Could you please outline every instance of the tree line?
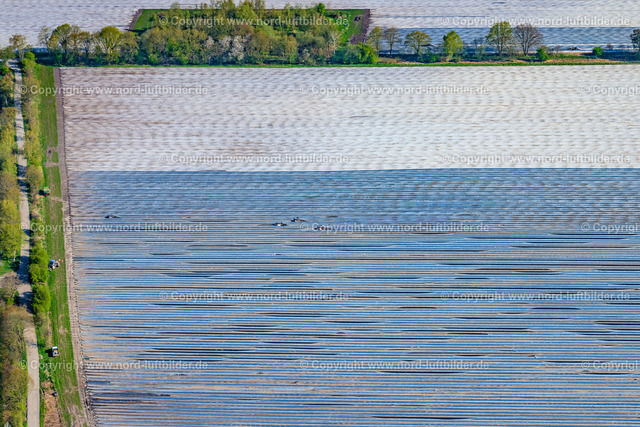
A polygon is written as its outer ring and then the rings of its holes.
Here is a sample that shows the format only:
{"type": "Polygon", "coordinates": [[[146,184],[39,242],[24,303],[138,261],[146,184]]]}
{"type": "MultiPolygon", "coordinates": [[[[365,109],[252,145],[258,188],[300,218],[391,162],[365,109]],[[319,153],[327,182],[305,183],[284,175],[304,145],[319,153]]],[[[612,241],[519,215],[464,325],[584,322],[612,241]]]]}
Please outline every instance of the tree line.
{"type": "Polygon", "coordinates": [[[51,304],[51,300],[48,283],[49,275],[49,255],[43,243],[44,237],[42,232],[38,231],[44,229],[41,218],[42,204],[42,199],[39,194],[44,181],[42,162],[44,155],[40,134],[38,97],[40,84],[37,77],[35,56],[32,52],[28,52],[21,61],[23,76],[23,84],[26,89],[22,91],[22,107],[24,118],[25,135],[24,146],[24,154],[27,160],[27,165],[25,176],[28,185],[32,227],[29,272],[29,276],[32,287],[32,303],[36,324],[43,324],[51,304]]]}
{"type": "MultiPolygon", "coordinates": [[[[4,61],[0,67],[0,103],[3,107],[0,111],[0,253],[4,260],[14,265],[18,262],[23,235],[19,210],[19,200],[20,192],[17,176],[17,153],[15,126],[16,110],[13,106],[13,94],[14,78],[4,61]]],[[[36,64],[33,52],[27,52],[21,62],[23,74],[23,85],[27,90],[22,90],[22,107],[25,131],[23,153],[27,160],[25,177],[29,190],[29,198],[32,208],[32,222],[39,222],[39,193],[44,181],[42,167],[43,151],[40,137],[39,114],[37,99],[39,81],[35,74],[36,64]]],[[[48,311],[50,303],[49,289],[46,283],[49,276],[48,264],[49,256],[38,233],[32,231],[29,275],[33,290],[33,306],[36,319],[48,311]]]]}
{"type": "MultiPolygon", "coordinates": [[[[23,324],[26,313],[18,304],[15,278],[7,277],[0,284],[0,425],[23,425],[25,421],[25,406],[28,376],[25,369],[21,366],[22,358],[25,353],[25,345],[23,333],[23,324]]],[[[17,179],[17,153],[15,123],[16,112],[13,101],[14,76],[5,61],[0,60],[0,254],[5,262],[11,263],[14,270],[17,266],[17,259],[19,255],[22,236],[18,206],[20,192],[17,179]]]]}
{"type": "Polygon", "coordinates": [[[17,305],[16,280],[13,278],[4,280],[0,285],[0,414],[0,424],[14,426],[26,425],[25,414],[25,406],[28,382],[28,375],[25,368],[23,356],[26,350],[23,332],[27,314],[25,310],[17,305]]]}
{"type": "MultiPolygon", "coordinates": [[[[544,62],[550,58],[550,49],[543,45],[544,37],[539,28],[531,24],[523,24],[513,27],[507,21],[494,24],[490,29],[486,37],[473,40],[472,44],[465,44],[460,36],[454,30],[444,36],[440,44],[436,45],[428,34],[418,30],[410,32],[403,39],[398,28],[393,27],[389,28],[374,27],[371,31],[366,42],[378,53],[383,53],[382,44],[386,44],[388,54],[393,55],[394,49],[400,47],[409,51],[419,59],[428,62],[444,61],[445,62],[461,60],[465,56],[471,56],[478,60],[484,59],[487,55],[487,46],[492,47],[499,58],[512,58],[519,53],[528,56],[534,52],[537,59],[544,62]]],[[[640,29],[635,29],[630,36],[634,50],[640,55],[640,29]]],[[[602,56],[603,52],[602,47],[596,46],[592,52],[594,56],[602,56]]],[[[558,47],[556,53],[560,52],[558,47]]]]}
{"type": "MultiPolygon", "coordinates": [[[[330,11],[321,3],[307,8],[287,6],[283,9],[266,9],[262,0],[246,0],[238,5],[232,0],[225,0],[201,5],[196,9],[181,9],[177,5],[166,11],[157,11],[150,20],[148,28],[136,31],[121,31],[116,27],[108,26],[94,33],[86,31],[75,25],[65,24],[55,28],[43,27],[39,35],[39,44],[47,47],[54,64],[64,66],[123,64],[178,65],[261,64],[266,63],[311,65],[337,63],[376,63],[377,55],[370,46],[362,43],[352,45],[347,43],[358,27],[354,22],[354,16],[347,11],[330,11]]],[[[23,36],[15,35],[11,47],[20,54],[29,49],[23,36]]]]}
{"type": "Polygon", "coordinates": [[[13,105],[13,93],[14,81],[13,74],[4,60],[0,66],[0,253],[4,262],[15,265],[19,256],[22,234],[18,205],[20,192],[17,177],[17,154],[15,120],[16,111],[13,105]]]}
{"type": "MultiPolygon", "coordinates": [[[[507,21],[494,24],[486,36],[466,43],[454,30],[445,35],[440,43],[434,42],[429,35],[421,31],[412,31],[403,38],[397,28],[373,28],[367,36],[367,43],[349,44],[349,40],[355,30],[354,16],[345,11],[330,11],[321,3],[307,8],[287,6],[283,9],[266,9],[263,0],[246,0],[236,6],[233,0],[219,0],[210,5],[204,4],[195,9],[181,9],[176,4],[170,10],[155,11],[144,29],[123,32],[111,25],[93,33],[83,30],[78,26],[66,24],[54,28],[44,27],[40,31],[39,44],[47,47],[54,64],[67,66],[82,65],[98,66],[112,64],[152,65],[289,64],[324,65],[333,63],[352,64],[375,64],[380,53],[391,55],[409,51],[422,62],[457,61],[464,59],[482,60],[488,57],[487,47],[491,47],[498,58],[512,58],[519,53],[527,57],[533,53],[541,62],[549,59],[552,50],[543,45],[544,38],[539,28],[527,23],[512,27],[507,21]],[[383,43],[388,50],[383,52],[383,43]]],[[[22,35],[13,35],[10,40],[10,49],[17,52],[21,58],[30,47],[22,35]]],[[[635,29],[630,37],[634,50],[640,54],[640,29],[635,29]]],[[[602,46],[593,49],[594,56],[602,56],[602,46]]]]}

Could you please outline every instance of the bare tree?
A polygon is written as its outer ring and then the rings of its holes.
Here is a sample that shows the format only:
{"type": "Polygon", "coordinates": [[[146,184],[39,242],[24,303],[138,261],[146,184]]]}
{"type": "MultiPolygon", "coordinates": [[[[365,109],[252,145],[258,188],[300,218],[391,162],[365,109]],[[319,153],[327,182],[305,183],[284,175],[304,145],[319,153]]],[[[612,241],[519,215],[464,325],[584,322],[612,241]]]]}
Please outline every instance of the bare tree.
{"type": "Polygon", "coordinates": [[[42,26],[39,32],[38,41],[38,45],[41,47],[47,46],[50,37],[51,37],[53,30],[52,28],[46,26],[42,26]]]}
{"type": "Polygon", "coordinates": [[[640,53],[640,29],[634,29],[631,35],[631,39],[634,49],[640,53]]]}
{"type": "Polygon", "coordinates": [[[405,45],[413,50],[415,54],[419,56],[424,48],[430,45],[431,41],[431,37],[423,32],[417,31],[413,31],[407,35],[405,41],[405,45]]]}
{"type": "Polygon", "coordinates": [[[389,50],[390,56],[393,52],[394,45],[402,42],[402,38],[399,33],[398,29],[394,27],[384,29],[383,36],[384,40],[386,41],[389,46],[389,50]]]}
{"type": "Polygon", "coordinates": [[[520,45],[525,56],[528,55],[531,50],[535,49],[543,44],[543,36],[539,29],[531,24],[529,23],[519,25],[514,28],[514,36],[520,45]]]}
{"type": "Polygon", "coordinates": [[[27,46],[27,41],[25,36],[20,34],[15,34],[10,37],[9,43],[11,47],[14,51],[18,53],[19,58],[22,60],[24,57],[24,53],[27,46]]]}

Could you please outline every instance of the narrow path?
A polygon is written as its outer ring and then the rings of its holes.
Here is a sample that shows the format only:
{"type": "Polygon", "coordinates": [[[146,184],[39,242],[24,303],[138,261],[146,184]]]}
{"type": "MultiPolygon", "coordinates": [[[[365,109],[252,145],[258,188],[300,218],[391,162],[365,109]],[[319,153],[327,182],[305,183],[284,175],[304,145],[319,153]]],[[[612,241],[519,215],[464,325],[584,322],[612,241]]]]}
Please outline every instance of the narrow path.
{"type": "Polygon", "coordinates": [[[28,272],[30,245],[29,239],[30,233],[30,216],[25,175],[27,164],[26,159],[22,153],[24,146],[24,123],[22,111],[21,97],[22,75],[16,60],[10,60],[9,65],[15,74],[15,95],[17,144],[20,153],[18,157],[18,177],[20,189],[20,209],[21,225],[24,233],[21,250],[18,275],[21,283],[18,288],[21,305],[25,306],[30,314],[24,328],[24,336],[26,345],[28,374],[29,378],[27,396],[27,427],[40,427],[40,391],[39,368],[39,358],[36,334],[31,307],[32,290],[29,283],[28,272]]]}

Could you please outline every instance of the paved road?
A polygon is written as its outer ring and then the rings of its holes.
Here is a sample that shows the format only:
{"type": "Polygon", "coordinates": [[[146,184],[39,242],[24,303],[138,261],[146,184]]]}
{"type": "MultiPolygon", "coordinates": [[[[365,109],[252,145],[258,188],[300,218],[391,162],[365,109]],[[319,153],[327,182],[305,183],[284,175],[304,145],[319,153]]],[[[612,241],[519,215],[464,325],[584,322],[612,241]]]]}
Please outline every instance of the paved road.
{"type": "MultiPolygon", "coordinates": [[[[22,228],[25,234],[23,239],[20,258],[19,276],[21,283],[18,288],[20,299],[20,303],[26,307],[28,312],[31,313],[31,297],[32,291],[28,279],[28,268],[30,248],[29,238],[30,230],[30,220],[25,173],[27,162],[25,156],[19,153],[18,162],[18,175],[20,187],[20,211],[22,228]]],[[[24,329],[24,335],[26,344],[29,381],[27,399],[27,421],[28,427],[39,427],[40,423],[39,358],[35,328],[32,315],[30,315],[24,329]]],[[[17,61],[13,60],[8,63],[16,75],[15,91],[16,123],[18,150],[22,152],[24,144],[24,125],[20,95],[21,94],[22,76],[17,61]]]]}

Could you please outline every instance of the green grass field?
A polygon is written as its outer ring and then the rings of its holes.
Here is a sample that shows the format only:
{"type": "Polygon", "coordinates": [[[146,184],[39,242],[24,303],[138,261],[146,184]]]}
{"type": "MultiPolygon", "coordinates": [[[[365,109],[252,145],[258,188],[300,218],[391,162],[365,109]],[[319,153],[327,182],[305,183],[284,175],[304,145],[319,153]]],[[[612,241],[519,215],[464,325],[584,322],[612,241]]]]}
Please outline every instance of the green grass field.
{"type": "MultiPolygon", "coordinates": [[[[41,372],[41,380],[49,378],[59,394],[60,409],[65,424],[70,425],[77,421],[77,414],[82,413],[82,404],[79,395],[74,360],[67,294],[66,271],[64,267],[52,271],[48,282],[52,299],[49,315],[51,326],[50,342],[60,348],[60,356],[54,359],[50,358],[47,352],[49,344],[41,329],[38,333],[39,351],[42,356],[42,360],[47,367],[45,372],[41,372]]],[[[44,167],[45,185],[50,187],[52,197],[44,199],[42,213],[45,224],[49,226],[44,238],[51,259],[65,259],[64,236],[62,229],[63,215],[61,196],[61,183],[59,166],[44,167]]],[[[39,104],[41,137],[46,162],[57,163],[58,153],[54,151],[55,156],[45,154],[48,148],[56,149],[58,145],[57,128],[56,97],[52,89],[49,95],[41,95],[39,104]]],[[[38,65],[37,74],[42,88],[54,88],[53,67],[38,65]]]]}
{"type": "Polygon", "coordinates": [[[354,20],[357,16],[365,14],[365,10],[361,9],[349,9],[347,10],[329,10],[326,14],[335,14],[345,15],[349,22],[348,26],[346,28],[342,28],[343,31],[341,40],[342,44],[346,44],[353,36],[359,34],[362,30],[362,21],[356,21],[354,20]]]}
{"type": "Polygon", "coordinates": [[[136,22],[134,26],[134,31],[144,31],[150,28],[153,16],[158,12],[166,10],[168,9],[145,9],[142,13],[139,18],[136,22]]]}

